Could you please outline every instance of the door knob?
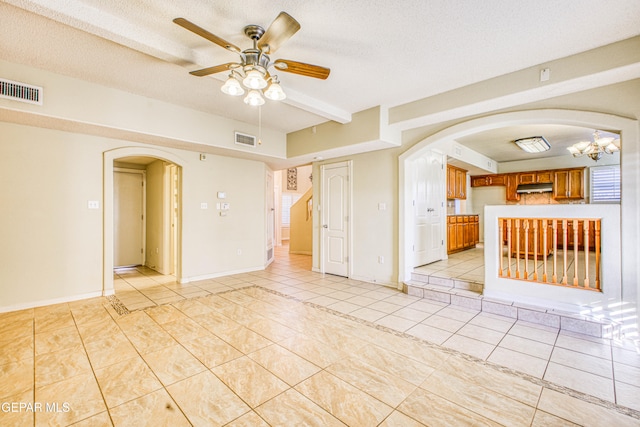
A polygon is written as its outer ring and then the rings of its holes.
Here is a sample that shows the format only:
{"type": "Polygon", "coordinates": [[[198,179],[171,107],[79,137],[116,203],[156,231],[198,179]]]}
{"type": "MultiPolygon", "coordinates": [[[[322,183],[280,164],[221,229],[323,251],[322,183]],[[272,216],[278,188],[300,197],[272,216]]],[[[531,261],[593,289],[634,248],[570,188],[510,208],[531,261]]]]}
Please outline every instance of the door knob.
{"type": "Polygon", "coordinates": [[[428,208],[427,211],[428,212],[433,212],[436,210],[432,208],[428,208]]]}
{"type": "Polygon", "coordinates": [[[328,225],[326,224],[325,223],[322,227],[326,229],[327,227],[328,229],[328,225]]]}

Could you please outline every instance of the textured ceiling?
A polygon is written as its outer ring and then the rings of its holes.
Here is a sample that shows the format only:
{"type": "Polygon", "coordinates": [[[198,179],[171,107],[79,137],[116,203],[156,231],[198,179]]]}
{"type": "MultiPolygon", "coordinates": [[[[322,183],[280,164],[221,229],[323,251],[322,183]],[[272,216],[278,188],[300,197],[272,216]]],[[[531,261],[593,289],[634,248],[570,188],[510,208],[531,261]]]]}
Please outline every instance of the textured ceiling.
{"type": "Polygon", "coordinates": [[[406,0],[393,2],[385,0],[265,1],[255,0],[206,2],[201,0],[170,2],[155,0],[5,0],[0,3],[0,59],[33,66],[250,123],[257,123],[257,112],[243,104],[241,99],[228,97],[219,91],[224,75],[200,78],[189,75],[189,71],[236,60],[237,56],[174,24],[172,18],[183,17],[243,48],[249,47],[250,42],[241,32],[246,24],[258,24],[266,28],[280,11],[286,11],[300,22],[302,28],[272,56],[331,67],[331,76],[325,81],[279,72],[282,85],[289,95],[288,103],[267,102],[262,111],[263,125],[286,133],[327,121],[330,114],[347,115],[379,105],[395,106],[632,37],[640,34],[640,2],[636,0],[549,0],[527,1],[499,0],[406,0]]]}

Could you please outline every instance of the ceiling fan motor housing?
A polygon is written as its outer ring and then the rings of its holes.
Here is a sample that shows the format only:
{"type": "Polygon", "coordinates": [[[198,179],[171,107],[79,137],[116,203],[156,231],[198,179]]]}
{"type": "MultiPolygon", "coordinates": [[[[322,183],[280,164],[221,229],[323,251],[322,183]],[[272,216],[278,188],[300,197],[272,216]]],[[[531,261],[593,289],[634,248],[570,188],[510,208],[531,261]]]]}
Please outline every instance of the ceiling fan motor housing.
{"type": "Polygon", "coordinates": [[[270,60],[269,56],[261,52],[257,49],[248,49],[242,52],[245,58],[244,62],[243,69],[247,72],[253,69],[256,69],[265,75],[268,68],[270,60]]]}

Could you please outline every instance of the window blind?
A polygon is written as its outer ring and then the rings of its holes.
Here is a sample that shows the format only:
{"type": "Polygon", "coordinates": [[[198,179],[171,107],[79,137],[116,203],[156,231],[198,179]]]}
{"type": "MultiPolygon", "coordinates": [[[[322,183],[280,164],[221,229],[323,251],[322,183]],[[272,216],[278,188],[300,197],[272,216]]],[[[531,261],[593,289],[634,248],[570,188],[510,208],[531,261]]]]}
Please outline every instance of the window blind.
{"type": "Polygon", "coordinates": [[[621,188],[620,165],[613,165],[611,166],[606,166],[590,167],[590,203],[619,203],[621,196],[621,188]]]}

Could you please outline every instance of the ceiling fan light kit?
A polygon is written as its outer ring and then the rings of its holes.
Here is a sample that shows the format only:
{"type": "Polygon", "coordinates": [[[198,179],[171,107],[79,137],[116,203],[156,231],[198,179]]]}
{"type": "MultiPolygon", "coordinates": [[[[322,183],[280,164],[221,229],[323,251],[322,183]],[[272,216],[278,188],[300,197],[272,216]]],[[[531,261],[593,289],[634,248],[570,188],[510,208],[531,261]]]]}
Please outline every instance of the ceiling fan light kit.
{"type": "Polygon", "coordinates": [[[283,59],[279,59],[272,62],[269,56],[300,29],[300,24],[292,17],[285,12],[281,12],[271,24],[266,31],[258,25],[249,25],[244,28],[244,34],[253,41],[253,47],[242,51],[238,47],[183,18],[175,18],[173,22],[194,33],[240,56],[240,62],[224,64],[190,72],[192,75],[200,77],[231,70],[229,77],[221,88],[222,93],[233,96],[243,96],[246,88],[249,92],[243,101],[249,105],[258,106],[265,104],[264,97],[271,100],[278,101],[286,99],[286,95],[281,86],[276,75],[270,75],[269,68],[273,67],[285,72],[325,80],[331,72],[329,68],[283,59]]]}
{"type": "Polygon", "coordinates": [[[598,130],[596,130],[593,135],[593,141],[579,141],[566,149],[575,157],[586,155],[595,161],[597,161],[601,158],[603,154],[612,154],[620,150],[619,146],[620,142],[619,139],[615,139],[610,137],[601,138],[598,130]]]}

